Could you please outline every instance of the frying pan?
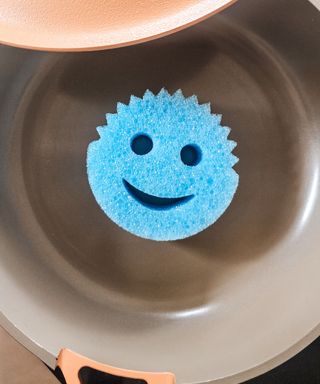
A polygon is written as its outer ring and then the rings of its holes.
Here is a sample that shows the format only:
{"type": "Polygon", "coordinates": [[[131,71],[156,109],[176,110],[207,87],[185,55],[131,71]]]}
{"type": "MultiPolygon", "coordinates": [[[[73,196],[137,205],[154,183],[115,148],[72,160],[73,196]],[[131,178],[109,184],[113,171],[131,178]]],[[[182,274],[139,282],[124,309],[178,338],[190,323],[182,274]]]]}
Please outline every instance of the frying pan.
{"type": "Polygon", "coordinates": [[[127,45],[156,38],[184,28],[206,18],[215,13],[219,12],[237,0],[158,0],[154,1],[146,0],[97,0],[93,1],[81,0],[30,0],[26,1],[16,0],[1,0],[0,5],[0,41],[16,46],[36,49],[78,51],[111,48],[127,45]]]}
{"type": "Polygon", "coordinates": [[[320,150],[320,13],[308,0],[248,0],[240,2],[217,16],[187,30],[153,42],[109,51],[70,54],[34,52],[2,46],[0,58],[0,186],[1,324],[16,338],[53,369],[58,364],[68,384],[79,384],[79,372],[87,378],[105,371],[109,374],[151,383],[237,383],[268,370],[292,356],[320,334],[319,180],[320,150]],[[215,112],[222,113],[224,124],[232,127],[231,138],[239,142],[235,153],[240,159],[236,169],[240,176],[240,185],[232,205],[218,222],[199,235],[177,242],[157,243],[132,236],[109,221],[97,206],[88,186],[85,165],[87,144],[97,138],[95,127],[104,123],[104,112],[114,112],[116,101],[128,102],[130,94],[141,96],[147,87],[155,92],[165,85],[171,92],[181,87],[186,95],[197,94],[200,101],[211,101],[215,112]]]}

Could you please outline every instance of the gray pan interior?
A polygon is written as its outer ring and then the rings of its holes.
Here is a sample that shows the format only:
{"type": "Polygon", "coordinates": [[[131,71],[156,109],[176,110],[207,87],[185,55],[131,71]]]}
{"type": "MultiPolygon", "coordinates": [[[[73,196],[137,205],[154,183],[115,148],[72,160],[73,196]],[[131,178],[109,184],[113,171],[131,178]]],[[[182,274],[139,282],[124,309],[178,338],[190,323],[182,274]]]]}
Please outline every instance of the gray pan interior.
{"type": "Polygon", "coordinates": [[[263,372],[290,357],[319,334],[320,252],[319,145],[320,141],[320,14],[307,0],[243,0],[221,14],[184,32],[142,45],[102,52],[67,54],[33,52],[6,47],[0,47],[0,255],[1,323],[19,340],[52,367],[60,348],[66,347],[104,363],[130,369],[170,371],[176,374],[178,383],[212,382],[235,383],[263,372]],[[117,101],[128,102],[130,94],[141,96],[147,87],[155,92],[164,86],[173,91],[180,88],[188,95],[197,94],[201,102],[211,101],[215,112],[223,113],[223,123],[232,127],[231,138],[239,143],[234,153],[241,159],[235,167],[240,176],[240,185],[232,205],[216,224],[197,236],[178,242],[158,243],[131,236],[109,221],[95,202],[87,182],[85,164],[87,144],[98,137],[94,127],[104,123],[104,113],[114,111],[117,101]]]}

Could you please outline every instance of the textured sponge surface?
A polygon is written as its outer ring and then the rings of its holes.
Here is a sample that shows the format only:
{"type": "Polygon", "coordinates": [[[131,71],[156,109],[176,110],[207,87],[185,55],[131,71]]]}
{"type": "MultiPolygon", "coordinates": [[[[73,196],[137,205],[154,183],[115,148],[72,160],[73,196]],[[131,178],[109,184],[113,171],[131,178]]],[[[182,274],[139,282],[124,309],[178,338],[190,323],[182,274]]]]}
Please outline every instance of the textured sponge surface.
{"type": "Polygon", "coordinates": [[[106,115],[107,125],[96,128],[101,138],[89,144],[87,156],[87,171],[90,186],[97,202],[108,217],[124,229],[140,237],[161,241],[182,239],[200,232],[215,222],[223,213],[231,202],[238,185],[239,177],[232,167],[239,160],[231,153],[237,143],[228,139],[230,128],[221,126],[221,116],[211,113],[210,104],[199,104],[196,96],[185,98],[180,90],[171,95],[163,88],[157,95],[147,90],[142,98],[131,96],[129,104],[117,103],[117,113],[106,115]]]}

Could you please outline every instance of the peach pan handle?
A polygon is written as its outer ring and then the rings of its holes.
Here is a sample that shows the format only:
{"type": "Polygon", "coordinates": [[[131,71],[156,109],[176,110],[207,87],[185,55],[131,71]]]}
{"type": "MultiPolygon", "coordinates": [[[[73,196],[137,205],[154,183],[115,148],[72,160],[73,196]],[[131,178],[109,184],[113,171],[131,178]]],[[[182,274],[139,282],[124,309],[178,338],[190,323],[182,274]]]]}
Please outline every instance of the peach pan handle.
{"type": "Polygon", "coordinates": [[[112,375],[117,377],[131,379],[137,379],[145,381],[148,384],[175,384],[175,376],[171,373],[162,373],[144,372],[122,369],[107,365],[98,363],[67,349],[62,349],[57,359],[57,366],[61,371],[67,384],[83,384],[80,380],[79,373],[81,369],[87,367],[100,372],[112,375]]]}

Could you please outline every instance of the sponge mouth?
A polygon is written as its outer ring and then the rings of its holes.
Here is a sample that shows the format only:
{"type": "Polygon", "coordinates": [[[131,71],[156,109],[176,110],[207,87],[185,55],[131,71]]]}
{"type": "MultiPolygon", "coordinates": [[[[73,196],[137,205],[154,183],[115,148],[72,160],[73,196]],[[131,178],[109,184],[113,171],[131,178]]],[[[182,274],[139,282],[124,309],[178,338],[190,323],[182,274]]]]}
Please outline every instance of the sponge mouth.
{"type": "Polygon", "coordinates": [[[160,210],[167,210],[178,206],[186,203],[192,199],[195,195],[190,195],[179,197],[167,198],[159,197],[154,195],[148,194],[138,189],[132,185],[127,181],[123,178],[123,183],[128,193],[138,202],[144,206],[151,209],[160,210]]]}

